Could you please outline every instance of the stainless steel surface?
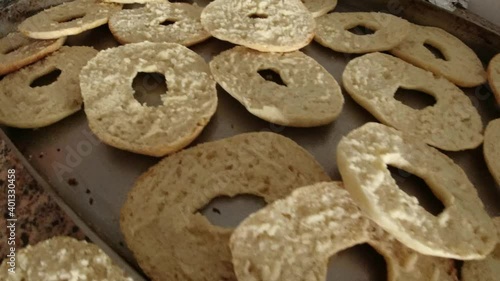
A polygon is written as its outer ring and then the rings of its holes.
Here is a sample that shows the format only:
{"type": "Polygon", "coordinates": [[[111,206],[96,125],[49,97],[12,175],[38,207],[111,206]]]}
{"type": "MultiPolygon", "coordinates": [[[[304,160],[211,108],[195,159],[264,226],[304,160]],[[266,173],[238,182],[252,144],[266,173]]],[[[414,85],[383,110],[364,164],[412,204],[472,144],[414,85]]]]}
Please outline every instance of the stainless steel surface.
{"type": "MultiPolygon", "coordinates": [[[[40,181],[48,183],[47,188],[52,188],[68,211],[90,234],[91,238],[104,241],[109,247],[108,252],[112,250],[134,265],[133,256],[124,244],[119,227],[119,212],[128,192],[139,175],[156,163],[158,159],[130,153],[113,148],[99,142],[88,127],[85,115],[82,111],[52,126],[35,130],[4,128],[5,132],[38,173],[40,181]]],[[[232,97],[218,87],[219,104],[217,113],[194,144],[223,138],[251,131],[273,131],[291,138],[312,153],[334,180],[341,180],[336,164],[335,150],[340,139],[350,131],[369,121],[377,121],[344,92],[346,101],[342,114],[333,124],[317,128],[303,129],[282,127],[260,120],[249,113],[232,97]]],[[[405,17],[417,23],[438,26],[456,35],[474,48],[485,62],[496,52],[500,52],[500,37],[494,29],[485,29],[484,24],[467,20],[467,15],[454,15],[428,4],[414,0],[366,0],[362,1],[340,1],[337,11],[386,11],[405,17]]],[[[500,192],[487,169],[482,154],[482,148],[463,152],[446,153],[462,167],[476,187],[490,215],[500,215],[500,192]]],[[[353,56],[334,52],[313,42],[302,51],[319,61],[341,84],[341,76],[346,64],[353,56]]],[[[348,280],[355,275],[360,280],[374,280],[376,274],[380,278],[380,271],[361,264],[359,256],[353,254],[336,258],[333,266],[348,280]]],[[[482,114],[484,123],[499,116],[492,94],[486,85],[464,91],[482,114]]],[[[101,49],[117,45],[105,26],[68,39],[68,45],[89,44],[101,49]]],[[[243,213],[246,207],[236,208],[225,200],[213,202],[205,212],[212,222],[225,225],[230,221],[235,210],[243,213]]],[[[233,46],[215,39],[211,39],[191,48],[209,61],[213,55],[233,46]]],[[[339,275],[332,270],[329,279],[339,275]]],[[[409,103],[418,103],[420,99],[416,97],[409,103]]],[[[203,5],[208,1],[195,1],[203,5]]],[[[255,204],[248,208],[255,209],[255,204]]]]}

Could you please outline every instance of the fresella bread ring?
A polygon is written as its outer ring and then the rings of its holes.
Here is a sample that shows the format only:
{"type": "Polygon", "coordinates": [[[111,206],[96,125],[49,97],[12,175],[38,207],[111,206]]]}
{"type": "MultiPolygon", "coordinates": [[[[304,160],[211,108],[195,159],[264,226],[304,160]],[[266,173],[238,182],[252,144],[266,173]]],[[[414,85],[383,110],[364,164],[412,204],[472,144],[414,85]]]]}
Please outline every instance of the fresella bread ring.
{"type": "Polygon", "coordinates": [[[299,188],[286,198],[276,201],[245,219],[235,230],[230,239],[230,247],[237,280],[242,281],[322,281],[326,280],[328,259],[341,251],[359,244],[367,243],[380,253],[387,263],[388,281],[456,281],[457,279],[452,260],[421,255],[406,247],[365,217],[339,182],[325,182],[299,188]]]}
{"type": "Polygon", "coordinates": [[[337,148],[337,163],[346,188],[367,216],[408,247],[422,254],[463,260],[482,259],[490,253],[497,242],[497,238],[493,223],[486,212],[476,190],[462,169],[444,154],[420,141],[393,128],[377,123],[369,123],[349,133],[342,139],[337,148]],[[436,196],[443,204],[445,208],[439,215],[434,216],[421,206],[417,198],[406,193],[399,187],[388,169],[389,165],[417,176],[423,179],[436,196]]]}
{"type": "Polygon", "coordinates": [[[491,88],[495,96],[497,103],[500,104],[500,54],[498,54],[490,61],[487,72],[488,76],[488,81],[491,88]]]}
{"type": "Polygon", "coordinates": [[[483,149],[483,152],[486,163],[490,172],[498,185],[500,186],[500,132],[500,119],[491,120],[487,127],[486,126],[483,149]]]}
{"type": "Polygon", "coordinates": [[[329,12],[333,11],[337,5],[337,0],[301,0],[309,11],[311,12],[314,17],[318,17],[328,13],[329,12]]]}
{"type": "Polygon", "coordinates": [[[14,32],[0,39],[0,76],[12,72],[37,61],[60,48],[64,43],[66,38],[60,38],[56,40],[34,40],[24,36],[20,33],[14,32]]]}
{"type": "Polygon", "coordinates": [[[200,17],[203,8],[198,6],[185,3],[177,3],[161,2],[159,3],[151,3],[142,8],[123,10],[117,13],[110,18],[109,27],[115,38],[122,43],[132,43],[145,41],[156,42],[165,42],[176,43],[188,46],[196,44],[209,38],[210,34],[205,30],[201,24],[200,17]]]}
{"type": "Polygon", "coordinates": [[[175,280],[236,280],[233,269],[229,247],[229,239],[233,229],[213,225],[199,211],[215,198],[222,196],[232,197],[242,194],[259,196],[269,203],[286,196],[298,187],[331,180],[310,154],[293,141],[278,134],[261,132],[244,134],[213,142],[206,143],[181,151],[166,158],[140,177],[130,192],[121,212],[120,226],[128,246],[132,251],[144,272],[154,281],[175,280]]]}
{"type": "Polygon", "coordinates": [[[483,141],[483,126],[481,118],[477,110],[462,90],[444,78],[436,76],[429,72],[414,66],[390,55],[379,53],[372,53],[354,59],[349,62],[343,74],[343,85],[352,98],[372,114],[381,122],[402,131],[413,135],[428,144],[444,150],[455,151],[477,148],[483,141]],[[436,104],[420,109],[416,109],[401,102],[395,96],[399,88],[420,91],[431,96],[436,100],[436,104]]]}
{"type": "MultiPolygon", "coordinates": [[[[499,280],[500,274],[500,242],[499,242],[493,251],[489,256],[482,260],[476,261],[466,261],[462,268],[462,281],[495,281],[499,280]]],[[[500,217],[493,218],[494,225],[495,223],[498,238],[500,241],[500,239],[500,217]]]]}
{"type": "Polygon", "coordinates": [[[133,281],[133,279],[127,276],[121,268],[114,264],[110,257],[94,244],[83,241],[79,241],[71,237],[57,236],[34,245],[30,245],[20,250],[16,253],[17,262],[14,272],[10,272],[8,262],[8,258],[4,260],[0,267],[0,280],[5,281],[32,281],[67,280],[82,281],[80,280],[97,281],[109,280],[118,281],[133,281]]]}
{"type": "Polygon", "coordinates": [[[102,51],[84,67],[80,75],[80,83],[90,128],[106,144],[129,151],[154,156],[163,156],[181,149],[189,144],[198,136],[214,114],[217,106],[216,84],[204,59],[194,52],[179,44],[143,42],[130,44],[102,51]],[[161,96],[162,105],[155,107],[150,107],[137,101],[134,96],[133,80],[139,72],[164,74],[168,91],[161,96]]]}
{"type": "Polygon", "coordinates": [[[78,34],[105,24],[107,23],[109,18],[112,14],[122,9],[120,4],[104,3],[99,0],[75,0],[48,9],[28,18],[18,26],[19,31],[29,37],[37,39],[51,39],[78,34]]]}
{"type": "Polygon", "coordinates": [[[99,52],[90,47],[79,46],[71,47],[63,46],[62,48],[39,61],[7,75],[0,82],[0,124],[21,128],[37,128],[50,125],[80,110],[82,105],[82,100],[79,81],[80,70],[99,52]],[[37,79],[52,73],[58,74],[57,78],[52,84],[37,86],[33,84],[37,79]]]}
{"type": "Polygon", "coordinates": [[[316,19],[317,26],[315,40],[322,45],[338,52],[349,53],[365,53],[379,51],[387,51],[399,45],[407,36],[410,29],[410,23],[403,19],[390,14],[371,12],[357,12],[355,13],[331,13],[323,16],[316,19]],[[362,29],[367,28],[375,32],[373,34],[358,35],[349,30],[357,27],[362,29]]]}
{"type": "Polygon", "coordinates": [[[215,57],[210,63],[211,70],[218,83],[232,96],[245,106],[248,111],[260,118],[273,123],[286,126],[301,127],[310,127],[324,125],[330,123],[336,119],[342,110],[344,99],[340,87],[331,74],[312,58],[299,51],[287,53],[263,53],[239,46],[224,52],[215,57]],[[273,81],[268,81],[261,75],[259,71],[270,71],[278,73],[284,85],[279,84],[273,81]]]}
{"type": "Polygon", "coordinates": [[[474,87],[483,84],[486,80],[486,73],[482,63],[472,49],[459,39],[447,32],[439,28],[425,26],[411,25],[409,34],[401,44],[391,50],[391,53],[410,63],[444,77],[459,86],[464,87],[474,87]],[[432,53],[436,48],[442,54],[438,54],[432,53]]]}
{"type": "Polygon", "coordinates": [[[300,0],[267,0],[263,1],[247,0],[214,0],[203,11],[201,17],[201,21],[206,30],[218,39],[226,41],[264,52],[284,52],[295,51],[304,47],[310,43],[314,36],[315,23],[314,18],[304,5],[300,0]]]}

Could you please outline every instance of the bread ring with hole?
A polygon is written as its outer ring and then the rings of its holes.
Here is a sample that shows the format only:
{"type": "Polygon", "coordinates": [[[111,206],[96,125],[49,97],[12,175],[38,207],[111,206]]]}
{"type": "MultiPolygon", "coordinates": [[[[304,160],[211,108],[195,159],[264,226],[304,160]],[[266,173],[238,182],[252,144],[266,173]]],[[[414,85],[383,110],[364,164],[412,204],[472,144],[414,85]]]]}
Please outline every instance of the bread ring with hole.
{"type": "Polygon", "coordinates": [[[17,251],[17,262],[14,272],[9,272],[8,259],[5,259],[0,267],[0,279],[4,281],[19,281],[62,280],[102,280],[125,281],[133,281],[133,279],[126,276],[123,270],[114,263],[109,256],[104,253],[101,249],[94,244],[83,241],[79,241],[71,237],[57,236],[41,242],[34,245],[30,245],[17,251]]]}
{"type": "Polygon", "coordinates": [[[365,53],[390,50],[400,44],[407,36],[410,29],[410,23],[403,19],[390,14],[371,12],[357,12],[353,13],[331,13],[323,16],[316,19],[317,25],[315,40],[322,45],[338,52],[349,53],[365,53]],[[351,32],[349,30],[358,27],[363,27],[374,31],[374,34],[359,35],[351,32]]]}
{"type": "Polygon", "coordinates": [[[97,54],[96,50],[90,47],[71,47],[63,46],[62,48],[39,61],[31,65],[25,67],[4,77],[0,82],[0,123],[9,126],[21,128],[34,128],[43,127],[55,123],[72,114],[80,110],[82,105],[82,100],[79,82],[79,73],[89,60],[97,54]],[[49,85],[43,86],[30,86],[38,78],[54,71],[61,71],[56,81],[49,85]]]}
{"type": "Polygon", "coordinates": [[[59,38],[64,36],[75,35],[102,25],[106,24],[111,15],[122,9],[120,4],[104,3],[99,0],[74,0],[45,10],[33,16],[28,18],[18,26],[19,31],[29,37],[37,39],[50,39],[59,38]]]}
{"type": "Polygon", "coordinates": [[[287,53],[263,53],[239,46],[222,53],[215,57],[210,63],[211,70],[218,83],[232,96],[245,106],[248,111],[258,117],[273,123],[286,126],[303,127],[310,127],[323,125],[333,122],[341,112],[344,100],[340,87],[331,74],[312,58],[299,51],[287,53]],[[269,70],[280,74],[285,86],[276,83],[272,81],[266,81],[258,72],[263,70],[269,70]]]}
{"type": "Polygon", "coordinates": [[[20,33],[14,32],[0,39],[0,76],[13,72],[25,66],[37,61],[60,48],[64,43],[66,38],[60,38],[56,40],[34,40],[24,36],[20,33]]]}
{"type": "MultiPolygon", "coordinates": [[[[462,268],[462,281],[495,281],[499,279],[500,273],[500,242],[496,246],[492,253],[482,260],[476,261],[466,261],[462,268]]],[[[495,217],[493,221],[496,227],[496,231],[499,241],[500,241],[500,217],[495,217]]]]}
{"type": "Polygon", "coordinates": [[[336,8],[337,4],[337,0],[301,0],[302,2],[305,6],[312,14],[315,18],[319,17],[328,13],[332,11],[336,8]]]}
{"type": "Polygon", "coordinates": [[[315,23],[314,18],[304,5],[300,0],[274,0],[264,1],[242,0],[214,0],[203,11],[201,17],[201,21],[206,30],[212,34],[216,38],[263,52],[286,52],[295,51],[309,44],[314,36],[315,23]]]}
{"type": "Polygon", "coordinates": [[[340,141],[337,150],[337,163],[346,187],[355,201],[369,217],[406,246],[425,255],[466,260],[484,258],[491,252],[497,241],[493,223],[485,210],[476,190],[462,169],[444,154],[420,141],[397,130],[378,123],[368,123],[350,133],[340,141]],[[400,189],[392,177],[387,164],[422,178],[445,207],[441,214],[434,216],[421,206],[417,198],[409,195],[400,189]]]}
{"type": "Polygon", "coordinates": [[[295,281],[325,281],[327,274],[327,266],[329,258],[341,251],[359,244],[367,243],[384,257],[387,265],[388,281],[456,281],[457,277],[451,260],[421,255],[406,247],[365,217],[339,182],[325,182],[299,188],[286,198],[278,200],[248,217],[234,231],[230,239],[230,246],[236,275],[239,281],[276,281],[280,280],[295,281]]]}
{"type": "Polygon", "coordinates": [[[204,59],[194,52],[179,44],[143,42],[130,44],[102,51],[83,68],[80,77],[80,83],[90,128],[103,143],[122,149],[137,153],[160,157],[184,148],[198,136],[216,111],[217,103],[216,84],[204,59]],[[133,80],[139,72],[160,73],[164,75],[168,88],[168,92],[161,96],[162,105],[155,107],[148,107],[139,103],[134,97],[133,80]]]}
{"type": "Polygon", "coordinates": [[[262,197],[268,203],[288,195],[294,189],[301,186],[330,180],[321,167],[308,152],[291,140],[278,134],[261,132],[244,134],[213,142],[206,143],[181,151],[166,158],[140,177],[130,192],[121,212],[120,226],[128,246],[133,252],[139,264],[146,274],[154,281],[167,280],[236,280],[234,273],[228,244],[232,229],[213,225],[199,211],[213,199],[220,196],[234,197],[243,193],[262,197]]]}
{"type": "Polygon", "coordinates": [[[408,62],[446,78],[460,87],[474,87],[483,84],[486,80],[486,73],[482,63],[477,56],[474,51],[459,39],[447,32],[439,28],[426,26],[413,25],[411,25],[409,36],[398,46],[391,50],[391,53],[408,62]],[[427,44],[439,50],[445,59],[438,58],[425,46],[427,44]]]}
{"type": "Polygon", "coordinates": [[[495,96],[497,103],[500,104],[500,54],[497,54],[490,62],[487,70],[488,80],[490,86],[495,96]]]}
{"type": "Polygon", "coordinates": [[[500,119],[497,119],[490,121],[486,128],[485,133],[484,141],[483,150],[484,157],[489,170],[497,184],[500,186],[500,132],[500,119]]]}
{"type": "Polygon", "coordinates": [[[434,76],[432,73],[416,67],[392,56],[380,53],[372,53],[354,59],[349,62],[343,74],[343,85],[352,98],[377,118],[380,122],[411,134],[429,144],[444,150],[455,151],[476,148],[483,142],[482,132],[483,128],[481,117],[467,96],[457,87],[446,79],[434,76]],[[437,104],[421,109],[415,109],[402,103],[394,97],[399,88],[421,91],[435,98],[437,104]]]}
{"type": "Polygon", "coordinates": [[[146,41],[155,42],[167,42],[190,46],[208,39],[211,35],[201,26],[200,16],[203,8],[201,7],[184,3],[177,3],[162,2],[158,3],[151,3],[142,8],[127,10],[122,10],[111,17],[109,23],[109,27],[115,38],[122,44],[146,41]],[[166,26],[161,24],[168,22],[172,24],[166,26]]]}

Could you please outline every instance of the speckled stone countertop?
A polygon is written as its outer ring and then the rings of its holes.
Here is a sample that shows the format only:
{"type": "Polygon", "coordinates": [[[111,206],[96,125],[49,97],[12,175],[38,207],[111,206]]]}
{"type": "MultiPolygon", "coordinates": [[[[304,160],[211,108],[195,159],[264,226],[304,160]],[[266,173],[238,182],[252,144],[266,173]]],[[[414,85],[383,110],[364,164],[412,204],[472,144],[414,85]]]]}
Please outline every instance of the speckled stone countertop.
{"type": "Polygon", "coordinates": [[[85,235],[80,230],[73,222],[59,207],[45,191],[31,176],[4,141],[0,136],[0,209],[4,219],[0,221],[0,258],[0,262],[4,259],[8,253],[9,246],[7,243],[7,235],[6,220],[8,216],[7,205],[7,173],[8,169],[15,169],[16,181],[16,205],[15,214],[17,219],[16,240],[16,251],[21,248],[58,235],[65,235],[74,237],[78,239],[84,239],[85,235]]]}

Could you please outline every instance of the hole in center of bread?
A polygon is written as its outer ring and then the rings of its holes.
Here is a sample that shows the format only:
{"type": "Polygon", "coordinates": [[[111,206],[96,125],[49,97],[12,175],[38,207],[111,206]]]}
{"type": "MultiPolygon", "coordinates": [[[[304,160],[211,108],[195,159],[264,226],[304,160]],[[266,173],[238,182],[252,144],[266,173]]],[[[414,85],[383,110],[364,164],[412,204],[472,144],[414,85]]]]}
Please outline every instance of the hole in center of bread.
{"type": "Polygon", "coordinates": [[[30,87],[34,88],[35,87],[40,87],[47,86],[57,81],[57,80],[61,73],[61,70],[57,69],[54,69],[52,70],[46,74],[43,75],[34,80],[30,85],[30,87]]]}
{"type": "Polygon", "coordinates": [[[253,13],[247,16],[250,18],[255,19],[267,19],[268,17],[268,15],[267,14],[257,13],[253,13]]]}
{"type": "Polygon", "coordinates": [[[155,107],[163,105],[161,98],[161,96],[166,94],[168,90],[167,84],[164,75],[160,73],[139,72],[136,76],[133,81],[132,86],[135,92],[134,97],[141,105],[151,107],[155,107]]]}
{"type": "Polygon", "coordinates": [[[376,31],[373,30],[365,26],[361,25],[358,25],[354,27],[347,30],[350,32],[357,35],[370,35],[375,33],[376,31]]]}
{"type": "Polygon", "coordinates": [[[167,20],[164,21],[160,23],[160,25],[167,26],[172,25],[176,23],[176,21],[167,19],[167,20]]]}
{"type": "Polygon", "coordinates": [[[440,50],[440,49],[434,46],[429,43],[425,43],[424,46],[426,48],[434,55],[436,59],[438,59],[442,60],[447,61],[447,59],[444,55],[440,50]]]}
{"type": "Polygon", "coordinates": [[[436,196],[430,188],[423,179],[404,170],[388,165],[388,168],[392,176],[401,190],[402,190],[410,196],[413,196],[417,198],[419,203],[426,211],[435,216],[437,216],[443,212],[445,208],[444,204],[436,196]]]}
{"type": "Polygon", "coordinates": [[[123,10],[130,9],[136,9],[140,8],[145,7],[145,4],[139,3],[134,3],[130,4],[124,4],[122,8],[123,10]]]}
{"type": "Polygon", "coordinates": [[[264,70],[259,70],[258,72],[261,77],[268,81],[273,82],[279,85],[283,86],[287,86],[287,84],[282,80],[281,76],[278,72],[271,69],[262,69],[264,70]]]}
{"type": "Polygon", "coordinates": [[[66,23],[80,19],[84,17],[85,15],[83,12],[82,14],[70,15],[65,17],[59,18],[61,19],[55,20],[59,23],[66,23]]]}
{"type": "Polygon", "coordinates": [[[387,265],[384,257],[368,244],[360,244],[340,252],[330,258],[326,281],[346,281],[359,280],[382,281],[387,281],[387,265]]]}
{"type": "Polygon", "coordinates": [[[251,214],[261,209],[266,206],[266,204],[263,198],[258,196],[246,194],[242,194],[234,197],[220,196],[213,199],[205,206],[200,211],[212,224],[218,226],[226,228],[235,228],[247,217],[251,214]]]}
{"type": "Polygon", "coordinates": [[[402,103],[407,106],[417,110],[421,110],[427,107],[435,105],[437,101],[432,95],[420,91],[402,88],[401,87],[395,92],[394,98],[402,103]]]}

